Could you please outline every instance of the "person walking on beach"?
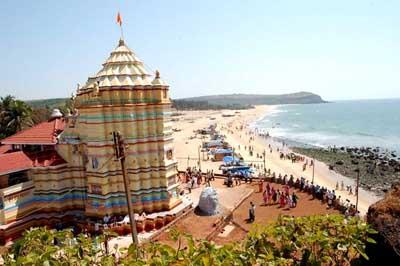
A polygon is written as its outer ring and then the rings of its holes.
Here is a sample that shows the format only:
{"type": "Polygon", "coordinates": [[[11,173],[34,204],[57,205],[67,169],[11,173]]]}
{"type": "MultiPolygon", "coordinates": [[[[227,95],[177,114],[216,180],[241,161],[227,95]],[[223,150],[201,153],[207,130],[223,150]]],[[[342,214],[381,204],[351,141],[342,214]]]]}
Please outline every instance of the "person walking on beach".
{"type": "Polygon", "coordinates": [[[276,192],[274,188],[275,187],[271,187],[269,191],[270,191],[269,195],[268,202],[270,202],[270,204],[272,203],[274,199],[274,194],[276,197],[276,192]]]}
{"type": "Polygon", "coordinates": [[[259,181],[258,185],[259,187],[259,193],[262,193],[263,191],[263,186],[264,182],[262,178],[260,178],[259,181]]]}
{"type": "Polygon", "coordinates": [[[280,194],[279,202],[280,206],[280,208],[284,208],[285,204],[285,196],[283,192],[280,194]]]}
{"type": "Polygon", "coordinates": [[[253,202],[250,202],[249,214],[249,218],[248,221],[250,222],[254,222],[255,218],[255,206],[253,202]]]}
{"type": "Polygon", "coordinates": [[[285,203],[287,207],[288,211],[292,206],[292,198],[290,194],[286,194],[285,197],[285,203]]]}
{"type": "Polygon", "coordinates": [[[195,184],[197,183],[196,180],[197,179],[194,175],[191,179],[191,189],[193,189],[195,184]]]}
{"type": "Polygon", "coordinates": [[[192,189],[192,181],[190,177],[189,178],[187,184],[188,193],[190,194],[192,189]]]}
{"type": "Polygon", "coordinates": [[[264,205],[267,206],[268,204],[268,193],[269,195],[268,189],[265,189],[263,193],[263,197],[264,205]]]}
{"type": "Polygon", "coordinates": [[[273,201],[275,205],[280,197],[280,192],[278,188],[277,190],[273,195],[273,201]]]}
{"type": "Polygon", "coordinates": [[[209,187],[211,186],[210,181],[210,177],[208,173],[205,177],[205,185],[209,187]]]}
{"type": "Polygon", "coordinates": [[[297,207],[298,197],[295,193],[294,191],[292,194],[292,206],[293,208],[297,207]]]}

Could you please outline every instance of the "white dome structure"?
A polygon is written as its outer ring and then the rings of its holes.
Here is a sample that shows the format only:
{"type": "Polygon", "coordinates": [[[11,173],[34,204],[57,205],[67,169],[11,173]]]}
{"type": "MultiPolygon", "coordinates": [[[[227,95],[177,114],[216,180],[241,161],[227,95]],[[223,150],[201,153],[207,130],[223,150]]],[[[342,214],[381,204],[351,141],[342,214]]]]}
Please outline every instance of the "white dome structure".
{"type": "Polygon", "coordinates": [[[59,109],[53,109],[53,110],[50,117],[52,119],[59,118],[63,117],[63,115],[59,109]]]}

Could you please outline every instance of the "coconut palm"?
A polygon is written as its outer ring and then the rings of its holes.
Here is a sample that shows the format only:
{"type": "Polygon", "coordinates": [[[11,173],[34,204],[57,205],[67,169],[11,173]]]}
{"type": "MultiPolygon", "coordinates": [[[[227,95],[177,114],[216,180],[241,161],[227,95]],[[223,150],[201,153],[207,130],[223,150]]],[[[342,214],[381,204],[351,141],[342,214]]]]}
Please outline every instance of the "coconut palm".
{"type": "Polygon", "coordinates": [[[1,127],[0,132],[0,137],[6,137],[11,135],[23,129],[32,125],[32,121],[31,114],[32,116],[32,111],[31,107],[24,102],[19,100],[14,100],[16,99],[12,96],[9,95],[1,98],[0,105],[0,123],[1,127]]]}

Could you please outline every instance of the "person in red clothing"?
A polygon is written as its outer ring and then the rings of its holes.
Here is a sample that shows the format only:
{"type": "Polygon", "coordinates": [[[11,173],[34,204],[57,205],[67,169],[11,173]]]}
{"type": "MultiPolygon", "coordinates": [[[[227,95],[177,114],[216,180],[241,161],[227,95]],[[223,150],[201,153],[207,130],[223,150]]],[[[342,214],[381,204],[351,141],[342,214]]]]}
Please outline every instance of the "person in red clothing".
{"type": "Polygon", "coordinates": [[[267,205],[269,201],[268,200],[269,196],[269,192],[268,189],[265,189],[263,193],[263,199],[265,207],[267,205]]]}
{"type": "Polygon", "coordinates": [[[263,191],[263,187],[264,181],[260,178],[258,186],[259,186],[259,193],[262,193],[263,191]]]}
{"type": "Polygon", "coordinates": [[[285,193],[281,193],[280,197],[279,202],[281,208],[284,208],[286,203],[285,197],[285,193]]]}

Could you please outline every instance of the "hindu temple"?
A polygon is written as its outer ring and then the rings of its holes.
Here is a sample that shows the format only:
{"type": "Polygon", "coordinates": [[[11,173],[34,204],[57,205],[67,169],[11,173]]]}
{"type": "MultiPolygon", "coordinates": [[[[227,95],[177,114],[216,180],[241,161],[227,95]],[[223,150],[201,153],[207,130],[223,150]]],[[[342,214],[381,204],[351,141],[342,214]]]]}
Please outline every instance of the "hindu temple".
{"type": "Polygon", "coordinates": [[[126,160],[126,173],[129,180],[133,208],[136,213],[150,213],[170,210],[181,202],[177,195],[177,186],[176,179],[177,168],[174,156],[172,130],[169,118],[171,103],[168,91],[170,86],[162,80],[158,71],[153,74],[146,69],[144,64],[126,44],[122,38],[97,73],[89,78],[83,86],[78,85],[73,102],[73,109],[65,115],[55,111],[49,120],[2,140],[0,148],[0,236],[6,238],[16,232],[31,226],[41,225],[44,220],[90,217],[100,217],[127,213],[127,205],[120,161],[116,160],[113,138],[113,132],[118,132],[123,138],[126,160]]]}

